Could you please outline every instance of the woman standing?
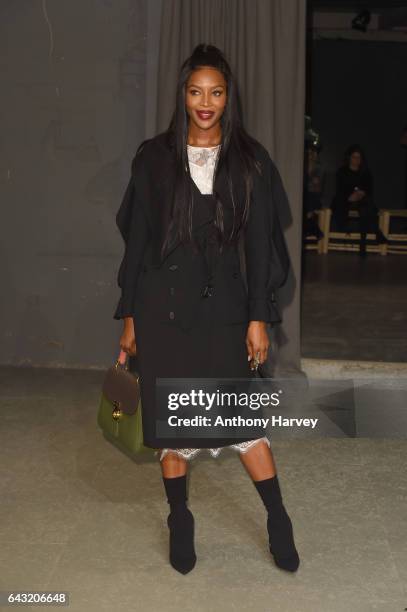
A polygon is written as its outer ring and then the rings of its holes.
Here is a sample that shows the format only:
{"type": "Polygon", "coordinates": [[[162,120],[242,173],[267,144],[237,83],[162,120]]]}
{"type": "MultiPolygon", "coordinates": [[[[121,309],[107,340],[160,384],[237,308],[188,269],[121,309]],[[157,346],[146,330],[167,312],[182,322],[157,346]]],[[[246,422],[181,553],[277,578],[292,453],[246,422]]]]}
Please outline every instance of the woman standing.
{"type": "Polygon", "coordinates": [[[188,461],[205,447],[216,457],[222,447],[229,446],[236,449],[268,512],[267,524],[270,550],[278,567],[291,571],[298,570],[299,558],[295,547],[291,521],[283,505],[275,466],[268,439],[264,436],[201,438],[160,437],[157,432],[156,378],[252,378],[254,369],[266,360],[269,343],[266,324],[281,321],[275,305],[273,292],[287,277],[288,261],[285,245],[274,207],[274,199],[285,199],[285,194],[278,173],[266,150],[246,133],[242,125],[236,81],[222,53],[211,45],[199,45],[182,65],[177,88],[176,107],[169,129],[141,145],[133,161],[131,178],[117,216],[117,223],[127,246],[118,275],[121,297],[113,318],[125,320],[119,346],[130,355],[137,355],[140,374],[144,444],[159,449],[163,480],[170,511],[167,522],[170,532],[170,564],[183,575],[192,570],[196,561],[194,542],[194,518],[187,505],[186,477],[188,461]],[[243,255],[247,276],[247,291],[241,274],[239,253],[243,255]]]}

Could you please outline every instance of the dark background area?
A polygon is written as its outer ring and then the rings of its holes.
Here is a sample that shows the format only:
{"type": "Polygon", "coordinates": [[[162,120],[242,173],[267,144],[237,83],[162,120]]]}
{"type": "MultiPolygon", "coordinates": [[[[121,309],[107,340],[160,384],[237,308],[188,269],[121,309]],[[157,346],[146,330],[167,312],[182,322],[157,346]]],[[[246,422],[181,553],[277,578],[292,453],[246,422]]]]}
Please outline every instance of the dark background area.
{"type": "MultiPolygon", "coordinates": [[[[344,150],[351,144],[358,143],[364,148],[373,176],[375,204],[380,208],[406,208],[406,171],[407,151],[399,144],[403,129],[407,124],[407,3],[391,1],[314,0],[308,2],[307,45],[307,80],[306,113],[312,117],[312,127],[319,134],[322,146],[320,157],[326,174],[323,204],[330,207],[334,191],[336,170],[342,162],[344,150]],[[353,21],[363,9],[369,10],[371,19],[364,32],[353,28],[353,21]]],[[[364,260],[355,252],[331,251],[326,255],[319,255],[314,251],[304,251],[302,284],[301,339],[302,358],[318,359],[403,363],[407,361],[406,290],[407,258],[404,254],[381,256],[373,252],[364,260]]],[[[407,230],[406,218],[393,218],[391,225],[394,230],[404,234],[407,230]]]]}
{"type": "Polygon", "coordinates": [[[378,208],[401,208],[405,206],[405,184],[406,150],[401,147],[400,138],[403,128],[407,123],[407,80],[406,76],[407,56],[407,43],[380,42],[348,40],[313,40],[311,99],[311,108],[313,128],[320,133],[322,145],[321,160],[328,174],[325,197],[326,206],[331,202],[335,170],[341,164],[343,153],[348,145],[357,142],[364,148],[373,175],[375,200],[378,208]]]}

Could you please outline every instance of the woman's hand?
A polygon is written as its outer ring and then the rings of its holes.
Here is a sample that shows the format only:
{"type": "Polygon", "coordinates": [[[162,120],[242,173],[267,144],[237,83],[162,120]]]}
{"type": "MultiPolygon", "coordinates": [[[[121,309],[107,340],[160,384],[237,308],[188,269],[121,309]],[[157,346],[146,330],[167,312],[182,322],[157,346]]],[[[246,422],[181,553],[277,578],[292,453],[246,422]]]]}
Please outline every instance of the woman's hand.
{"type": "Polygon", "coordinates": [[[246,339],[246,343],[248,354],[248,361],[254,362],[256,355],[260,365],[266,361],[269,347],[269,340],[266,327],[266,322],[262,321],[250,321],[247,332],[246,339]]]}
{"type": "Polygon", "coordinates": [[[353,202],[357,202],[364,198],[366,194],[365,193],[363,190],[360,190],[353,192],[348,199],[348,201],[353,202]]]}
{"type": "Polygon", "coordinates": [[[132,356],[136,355],[135,330],[134,332],[134,322],[132,317],[124,317],[124,326],[122,334],[120,340],[120,348],[124,351],[129,355],[132,356]]]}

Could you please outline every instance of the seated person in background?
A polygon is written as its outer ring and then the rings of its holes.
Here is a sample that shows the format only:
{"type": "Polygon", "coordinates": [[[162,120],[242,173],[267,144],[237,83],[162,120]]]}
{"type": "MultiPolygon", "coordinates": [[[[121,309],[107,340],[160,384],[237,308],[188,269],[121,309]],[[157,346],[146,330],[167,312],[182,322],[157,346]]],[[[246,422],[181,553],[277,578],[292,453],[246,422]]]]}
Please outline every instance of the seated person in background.
{"type": "Polygon", "coordinates": [[[371,232],[375,233],[378,243],[388,242],[378,226],[378,211],[373,201],[373,185],[372,174],[367,166],[364,153],[359,145],[352,145],[346,151],[343,165],[338,170],[336,176],[336,192],[333,202],[333,220],[338,230],[349,233],[350,229],[349,210],[357,210],[360,214],[356,220],[358,224],[358,229],[361,235],[360,244],[360,255],[366,255],[366,233],[371,232]]]}
{"type": "Polygon", "coordinates": [[[319,148],[310,144],[306,151],[306,166],[304,176],[304,217],[303,222],[304,232],[304,236],[316,236],[318,240],[323,237],[323,233],[319,227],[318,222],[318,217],[315,211],[322,208],[321,198],[323,182],[323,172],[321,164],[318,157],[319,153],[319,148]]]}

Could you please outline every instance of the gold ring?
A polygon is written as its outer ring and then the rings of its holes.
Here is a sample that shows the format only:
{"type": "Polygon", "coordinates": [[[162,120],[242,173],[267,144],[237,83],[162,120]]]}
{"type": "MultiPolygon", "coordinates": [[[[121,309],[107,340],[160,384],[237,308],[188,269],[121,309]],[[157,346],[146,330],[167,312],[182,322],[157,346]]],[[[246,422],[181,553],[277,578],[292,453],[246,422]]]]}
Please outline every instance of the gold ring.
{"type": "Polygon", "coordinates": [[[260,362],[259,361],[259,352],[258,352],[253,360],[253,369],[257,370],[259,366],[260,362]]]}

